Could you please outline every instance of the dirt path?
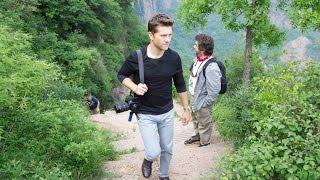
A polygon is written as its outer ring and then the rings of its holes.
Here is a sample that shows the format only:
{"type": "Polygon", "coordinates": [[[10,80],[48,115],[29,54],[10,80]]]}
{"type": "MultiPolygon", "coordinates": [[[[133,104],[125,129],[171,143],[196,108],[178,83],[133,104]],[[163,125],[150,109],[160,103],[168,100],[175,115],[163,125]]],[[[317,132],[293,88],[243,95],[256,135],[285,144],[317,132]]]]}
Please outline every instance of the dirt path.
{"type": "MultiPolygon", "coordinates": [[[[179,120],[178,114],[181,114],[182,109],[179,105],[175,105],[176,118],[175,119],[173,156],[170,167],[170,178],[174,180],[180,180],[212,179],[216,179],[218,173],[214,165],[217,164],[224,153],[230,151],[231,145],[225,142],[221,139],[216,131],[213,132],[211,145],[199,148],[198,145],[185,146],[183,142],[192,135],[192,125],[190,122],[188,126],[183,126],[179,120]]],[[[93,115],[91,120],[97,123],[102,127],[110,129],[112,131],[120,134],[122,138],[119,140],[114,142],[115,147],[119,150],[125,150],[136,149],[133,153],[123,155],[116,161],[109,161],[104,165],[106,169],[114,173],[115,179],[144,179],[141,174],[141,164],[144,157],[144,149],[142,140],[139,131],[137,120],[134,118],[132,122],[128,122],[127,120],[129,112],[125,112],[118,114],[112,111],[108,111],[103,114],[93,115]]],[[[159,166],[159,158],[153,165],[153,169],[152,176],[148,179],[158,179],[157,170],[159,166]]]]}

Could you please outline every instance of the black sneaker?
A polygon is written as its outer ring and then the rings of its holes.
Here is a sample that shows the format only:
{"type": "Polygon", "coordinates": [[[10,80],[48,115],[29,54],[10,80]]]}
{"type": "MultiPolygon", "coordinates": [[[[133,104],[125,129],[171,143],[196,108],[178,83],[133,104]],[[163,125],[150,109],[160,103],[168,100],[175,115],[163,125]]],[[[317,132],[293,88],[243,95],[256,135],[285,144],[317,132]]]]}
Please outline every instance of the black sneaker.
{"type": "Polygon", "coordinates": [[[200,140],[200,135],[198,134],[195,135],[190,137],[188,140],[184,141],[184,144],[187,145],[193,144],[193,143],[201,141],[200,140]]]}
{"type": "Polygon", "coordinates": [[[152,161],[149,161],[145,159],[144,160],[142,164],[142,167],[141,168],[143,177],[147,178],[150,177],[152,170],[152,161]]]}
{"type": "Polygon", "coordinates": [[[159,177],[160,180],[170,180],[170,178],[168,177],[159,177]]]}

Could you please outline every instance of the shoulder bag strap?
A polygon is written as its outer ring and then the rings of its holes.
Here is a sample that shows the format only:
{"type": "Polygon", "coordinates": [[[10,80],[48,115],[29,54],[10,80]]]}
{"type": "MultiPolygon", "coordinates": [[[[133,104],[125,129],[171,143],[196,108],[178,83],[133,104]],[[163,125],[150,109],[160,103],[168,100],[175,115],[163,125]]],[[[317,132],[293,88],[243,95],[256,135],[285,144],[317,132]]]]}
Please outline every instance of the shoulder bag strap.
{"type": "Polygon", "coordinates": [[[138,56],[138,60],[139,72],[140,83],[144,84],[144,73],[143,58],[142,53],[140,49],[136,51],[138,56]]]}

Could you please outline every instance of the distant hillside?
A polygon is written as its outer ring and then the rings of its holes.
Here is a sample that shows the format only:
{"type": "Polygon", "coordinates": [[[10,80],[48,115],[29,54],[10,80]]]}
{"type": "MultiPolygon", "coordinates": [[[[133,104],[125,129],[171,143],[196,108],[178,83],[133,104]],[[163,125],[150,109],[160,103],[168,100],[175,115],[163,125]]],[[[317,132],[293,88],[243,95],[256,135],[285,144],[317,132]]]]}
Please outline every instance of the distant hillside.
{"type": "MultiPolygon", "coordinates": [[[[136,12],[140,15],[142,20],[146,23],[149,18],[154,14],[158,12],[166,13],[175,18],[173,43],[171,47],[175,50],[179,52],[183,60],[189,62],[192,58],[194,54],[192,48],[194,41],[194,37],[197,33],[202,32],[206,33],[214,37],[215,43],[215,54],[221,59],[236,51],[238,52],[243,50],[245,44],[244,40],[245,32],[235,32],[229,31],[224,28],[218,15],[211,15],[208,19],[207,26],[198,28],[190,32],[185,32],[178,18],[177,20],[176,10],[179,6],[180,0],[139,0],[135,5],[136,12]]],[[[283,60],[284,61],[295,59],[315,60],[320,61],[320,32],[310,32],[302,33],[292,28],[289,21],[284,12],[280,11],[274,7],[270,13],[270,18],[272,22],[286,31],[286,39],[280,47],[272,48],[261,47],[260,51],[262,57],[273,61],[283,60]]],[[[278,0],[273,0],[274,5],[278,0]]]]}

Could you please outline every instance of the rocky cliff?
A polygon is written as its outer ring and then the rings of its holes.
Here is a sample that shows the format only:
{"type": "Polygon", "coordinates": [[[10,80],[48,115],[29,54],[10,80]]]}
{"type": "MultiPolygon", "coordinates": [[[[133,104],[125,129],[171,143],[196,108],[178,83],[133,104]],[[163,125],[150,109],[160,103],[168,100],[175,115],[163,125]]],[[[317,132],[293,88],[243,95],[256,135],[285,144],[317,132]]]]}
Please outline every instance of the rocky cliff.
{"type": "Polygon", "coordinates": [[[279,58],[283,61],[293,61],[291,60],[298,61],[306,61],[310,60],[306,52],[307,52],[307,46],[311,44],[312,43],[307,37],[301,36],[294,40],[288,42],[283,48],[283,55],[279,58]]]}
{"type": "Polygon", "coordinates": [[[157,0],[139,0],[137,5],[138,9],[140,9],[141,12],[143,17],[144,23],[147,24],[147,23],[150,18],[157,10],[157,3],[156,5],[157,0]]]}
{"type": "Polygon", "coordinates": [[[143,20],[146,25],[148,21],[154,14],[161,12],[163,12],[163,10],[174,9],[178,8],[173,5],[175,5],[181,1],[179,0],[139,0],[135,6],[142,14],[143,20]]]}

